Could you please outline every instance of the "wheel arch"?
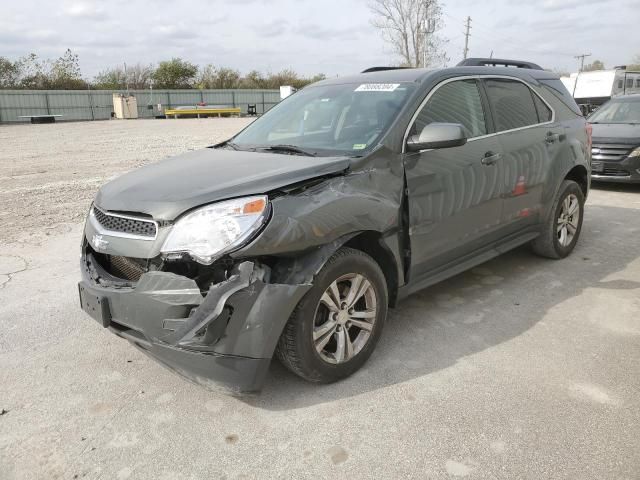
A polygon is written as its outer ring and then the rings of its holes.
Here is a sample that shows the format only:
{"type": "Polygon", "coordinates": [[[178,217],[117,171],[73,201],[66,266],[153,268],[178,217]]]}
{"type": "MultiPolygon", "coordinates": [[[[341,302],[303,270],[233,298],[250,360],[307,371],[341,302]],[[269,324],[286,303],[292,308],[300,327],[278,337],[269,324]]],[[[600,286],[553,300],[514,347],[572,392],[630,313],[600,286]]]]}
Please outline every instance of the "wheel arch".
{"type": "Polygon", "coordinates": [[[572,180],[576,182],[580,187],[586,200],[588,195],[590,184],[589,179],[589,175],[587,169],[582,165],[576,165],[565,175],[564,180],[572,180]]]}
{"type": "MultiPolygon", "coordinates": [[[[379,232],[371,231],[365,231],[358,234],[343,244],[343,246],[353,248],[367,254],[378,264],[381,269],[386,281],[390,306],[395,306],[398,298],[398,289],[403,282],[402,271],[399,267],[398,260],[398,252],[394,253],[389,243],[379,232]]],[[[392,240],[391,245],[396,245],[392,240]]]]}
{"type": "Polygon", "coordinates": [[[270,280],[275,283],[294,284],[311,284],[317,275],[332,255],[342,247],[349,247],[367,254],[376,262],[383,272],[387,286],[390,307],[396,305],[399,287],[404,283],[403,271],[401,267],[400,244],[397,232],[386,236],[376,231],[359,231],[342,237],[319,248],[313,249],[302,254],[280,258],[274,263],[270,280]]]}

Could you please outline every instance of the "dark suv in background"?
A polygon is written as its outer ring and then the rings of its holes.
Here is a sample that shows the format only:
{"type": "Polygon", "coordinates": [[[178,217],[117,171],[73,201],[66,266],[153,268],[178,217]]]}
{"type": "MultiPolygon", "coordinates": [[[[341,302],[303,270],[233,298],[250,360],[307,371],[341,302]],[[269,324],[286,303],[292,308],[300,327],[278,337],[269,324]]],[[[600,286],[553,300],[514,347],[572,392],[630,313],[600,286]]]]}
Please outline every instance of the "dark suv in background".
{"type": "Polygon", "coordinates": [[[593,132],[592,161],[592,178],[599,181],[633,183],[640,183],[640,94],[615,97],[589,116],[588,121],[592,126],[593,132]]]}
{"type": "Polygon", "coordinates": [[[101,187],[87,217],[82,248],[80,293],[81,307],[100,323],[172,369],[202,384],[221,383],[238,392],[260,389],[274,353],[293,372],[312,382],[332,382],[358,370],[371,354],[381,334],[389,307],[408,295],[528,242],[542,257],[563,258],[576,246],[584,217],[584,202],[590,187],[590,137],[585,118],[557,76],[525,62],[502,61],[510,68],[487,66],[483,60],[471,60],[465,65],[437,70],[375,68],[358,75],[322,81],[295,93],[227,142],[135,170],[101,187]]]}

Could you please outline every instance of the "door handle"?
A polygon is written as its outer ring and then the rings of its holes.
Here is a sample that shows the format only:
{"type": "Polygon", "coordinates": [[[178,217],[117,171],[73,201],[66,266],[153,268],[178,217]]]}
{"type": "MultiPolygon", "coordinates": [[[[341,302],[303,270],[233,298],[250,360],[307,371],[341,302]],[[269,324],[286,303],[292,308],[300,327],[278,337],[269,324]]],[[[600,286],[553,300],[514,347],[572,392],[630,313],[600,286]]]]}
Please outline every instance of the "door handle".
{"type": "Polygon", "coordinates": [[[559,134],[556,134],[552,132],[548,132],[545,138],[545,142],[548,144],[552,144],[559,140],[560,136],[559,134]]]}
{"type": "Polygon", "coordinates": [[[485,153],[484,157],[482,158],[481,163],[486,166],[490,166],[495,164],[496,162],[502,158],[501,154],[499,153],[495,153],[490,151],[485,153]]]}

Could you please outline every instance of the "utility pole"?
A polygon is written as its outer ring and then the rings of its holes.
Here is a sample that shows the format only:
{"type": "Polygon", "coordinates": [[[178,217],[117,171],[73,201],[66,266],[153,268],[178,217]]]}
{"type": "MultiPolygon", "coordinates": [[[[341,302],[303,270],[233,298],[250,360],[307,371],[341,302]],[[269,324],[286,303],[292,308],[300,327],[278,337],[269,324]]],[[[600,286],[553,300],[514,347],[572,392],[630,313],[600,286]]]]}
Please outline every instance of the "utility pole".
{"type": "Polygon", "coordinates": [[[129,96],[129,86],[128,81],[127,66],[125,61],[124,63],[124,68],[125,84],[126,88],[127,96],[129,96]]]}
{"type": "Polygon", "coordinates": [[[587,54],[583,54],[574,56],[575,59],[580,59],[581,63],[580,68],[576,76],[573,89],[572,96],[575,97],[575,95],[579,78],[580,73],[583,71],[584,65],[584,61],[585,57],[588,57],[592,55],[591,53],[587,54]]]}
{"type": "Polygon", "coordinates": [[[427,67],[428,52],[428,35],[435,33],[435,19],[429,17],[429,9],[431,2],[429,0],[425,1],[424,24],[424,41],[423,52],[422,67],[425,68],[427,67]]]}
{"type": "Polygon", "coordinates": [[[466,22],[465,43],[464,52],[463,56],[466,60],[468,56],[469,47],[468,49],[468,43],[470,34],[471,24],[471,18],[472,17],[468,16],[466,22]]]}
{"type": "Polygon", "coordinates": [[[576,59],[580,59],[581,61],[579,72],[582,72],[584,67],[584,61],[585,57],[588,57],[592,55],[591,53],[587,54],[583,54],[575,56],[573,57],[576,59]]]}

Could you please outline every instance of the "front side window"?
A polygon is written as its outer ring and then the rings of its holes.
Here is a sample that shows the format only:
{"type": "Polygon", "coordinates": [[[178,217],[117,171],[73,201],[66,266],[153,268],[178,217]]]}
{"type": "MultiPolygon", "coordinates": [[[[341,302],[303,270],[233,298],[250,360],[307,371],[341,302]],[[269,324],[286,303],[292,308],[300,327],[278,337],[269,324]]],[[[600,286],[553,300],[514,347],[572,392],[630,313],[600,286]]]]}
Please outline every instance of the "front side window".
{"type": "Polygon", "coordinates": [[[633,86],[633,80],[632,78],[628,78],[627,80],[626,78],[626,87],[628,88],[632,88],[633,86]]]}
{"type": "Polygon", "coordinates": [[[419,134],[425,126],[431,123],[457,123],[463,126],[469,139],[487,134],[484,112],[482,105],[478,84],[476,80],[458,80],[443,85],[435,91],[419,113],[411,130],[411,134],[419,134]]]}
{"type": "Polygon", "coordinates": [[[538,115],[532,93],[526,85],[518,81],[506,79],[487,79],[485,83],[490,102],[493,110],[496,130],[498,132],[534,125],[538,123],[538,115]]]}
{"type": "Polygon", "coordinates": [[[349,154],[357,156],[377,145],[382,136],[388,129],[415,88],[413,83],[372,84],[353,84],[323,85],[308,87],[287,98],[253,123],[231,141],[237,148],[267,148],[279,145],[294,146],[321,155],[349,154]]]}

